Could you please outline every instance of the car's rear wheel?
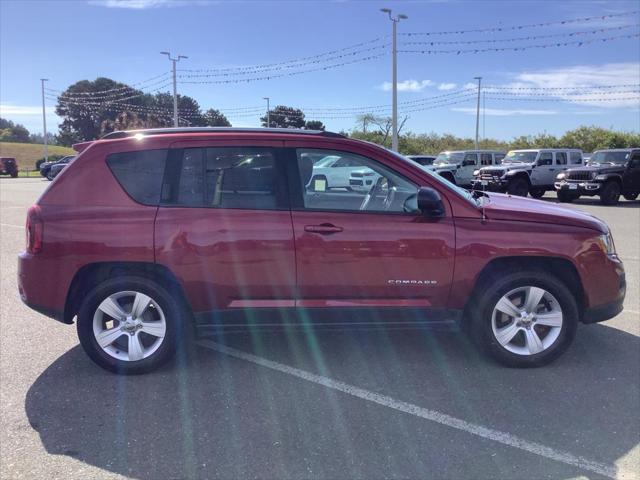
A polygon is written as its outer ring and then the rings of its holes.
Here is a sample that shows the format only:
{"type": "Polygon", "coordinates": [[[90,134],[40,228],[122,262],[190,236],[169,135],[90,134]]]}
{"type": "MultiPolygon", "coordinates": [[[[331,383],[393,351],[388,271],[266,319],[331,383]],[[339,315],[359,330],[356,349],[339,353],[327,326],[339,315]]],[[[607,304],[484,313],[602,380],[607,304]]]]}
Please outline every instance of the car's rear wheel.
{"type": "Polygon", "coordinates": [[[631,201],[636,200],[639,194],[637,193],[633,193],[635,194],[624,194],[624,198],[627,200],[631,201]]]}
{"type": "Polygon", "coordinates": [[[526,197],[529,192],[529,185],[527,181],[523,178],[516,178],[511,181],[508,186],[507,191],[510,195],[526,197]]]}
{"type": "Polygon", "coordinates": [[[532,197],[538,199],[544,196],[546,190],[542,188],[531,188],[529,192],[529,193],[531,196],[532,197]]]}
{"type": "Polygon", "coordinates": [[[608,180],[602,188],[600,194],[600,200],[603,205],[616,205],[619,201],[621,190],[619,183],[612,180],[608,180]]]}
{"type": "Polygon", "coordinates": [[[560,190],[561,191],[557,191],[557,197],[560,202],[565,203],[570,203],[575,200],[579,198],[579,195],[560,190]]]}
{"type": "Polygon", "coordinates": [[[163,286],[146,278],[130,276],[124,276],[105,281],[93,289],[83,301],[78,316],[77,329],[81,344],[88,356],[100,366],[113,372],[124,374],[135,374],[144,373],[156,369],[170,359],[174,354],[179,338],[183,336],[186,315],[181,303],[170,295],[163,286]]]}
{"type": "Polygon", "coordinates": [[[486,283],[478,297],[473,322],[474,336],[491,356],[504,365],[515,367],[536,367],[548,364],[564,352],[573,340],[578,322],[578,310],[576,301],[568,288],[557,278],[542,271],[534,271],[512,273],[491,279],[491,283],[486,283]]]}

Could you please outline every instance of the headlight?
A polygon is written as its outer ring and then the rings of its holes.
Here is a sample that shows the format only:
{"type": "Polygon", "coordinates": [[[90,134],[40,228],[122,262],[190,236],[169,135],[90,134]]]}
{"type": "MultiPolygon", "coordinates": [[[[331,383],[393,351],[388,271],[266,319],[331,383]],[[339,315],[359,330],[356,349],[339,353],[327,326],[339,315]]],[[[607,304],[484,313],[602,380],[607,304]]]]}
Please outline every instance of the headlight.
{"type": "Polygon", "coordinates": [[[616,256],[616,251],[614,242],[610,231],[606,234],[600,235],[598,239],[603,252],[610,256],[616,256]]]}
{"type": "Polygon", "coordinates": [[[566,177],[566,173],[562,172],[563,173],[559,173],[556,177],[557,180],[561,180],[565,178],[566,177]]]}
{"type": "Polygon", "coordinates": [[[480,170],[474,170],[473,172],[473,176],[478,176],[480,174],[480,170]]]}

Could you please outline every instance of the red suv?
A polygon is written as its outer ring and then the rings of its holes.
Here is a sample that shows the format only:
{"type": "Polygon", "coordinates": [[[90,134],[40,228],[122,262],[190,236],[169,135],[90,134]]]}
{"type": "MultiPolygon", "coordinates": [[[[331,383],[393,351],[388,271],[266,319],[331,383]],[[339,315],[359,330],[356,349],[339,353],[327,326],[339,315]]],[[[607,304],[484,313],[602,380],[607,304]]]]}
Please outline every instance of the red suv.
{"type": "Polygon", "coordinates": [[[69,325],[76,319],[79,339],[87,354],[102,367],[120,373],[139,373],[151,370],[169,359],[192,327],[201,335],[230,324],[254,326],[279,320],[305,323],[347,322],[460,323],[494,358],[510,366],[539,366],[559,356],[572,341],[578,322],[591,323],[610,319],[621,311],[626,288],[624,272],[607,225],[594,217],[541,201],[490,193],[469,193],[401,156],[375,145],[326,132],[267,129],[169,129],[115,132],[98,141],[75,146],[82,153],[58,176],[27,214],[27,249],[19,256],[19,293],[29,307],[69,325]],[[329,157],[340,157],[360,173],[366,189],[332,188],[314,176],[314,165],[329,157]]]}

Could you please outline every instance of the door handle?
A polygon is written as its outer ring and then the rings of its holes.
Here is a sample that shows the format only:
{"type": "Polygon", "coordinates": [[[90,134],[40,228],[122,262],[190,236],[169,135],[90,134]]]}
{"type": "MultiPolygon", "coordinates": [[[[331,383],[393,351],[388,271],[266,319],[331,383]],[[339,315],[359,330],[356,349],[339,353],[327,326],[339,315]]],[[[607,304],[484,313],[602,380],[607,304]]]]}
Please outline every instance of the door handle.
{"type": "Polygon", "coordinates": [[[303,228],[307,232],[316,233],[324,235],[342,232],[344,228],[327,223],[317,225],[308,225],[303,228]]]}

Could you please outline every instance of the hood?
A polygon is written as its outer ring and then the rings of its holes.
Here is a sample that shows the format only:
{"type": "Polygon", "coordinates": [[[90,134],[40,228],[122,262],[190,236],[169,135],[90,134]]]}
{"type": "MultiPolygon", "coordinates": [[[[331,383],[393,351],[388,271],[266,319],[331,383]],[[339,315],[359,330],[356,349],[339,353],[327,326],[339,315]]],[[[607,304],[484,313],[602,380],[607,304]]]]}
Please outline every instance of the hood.
{"type": "Polygon", "coordinates": [[[613,173],[621,173],[625,171],[626,167],[623,165],[599,164],[593,164],[582,167],[578,167],[567,170],[567,172],[597,172],[598,174],[613,173]]]}
{"type": "Polygon", "coordinates": [[[449,163],[447,164],[440,164],[436,165],[434,164],[427,166],[432,170],[451,170],[456,169],[460,167],[460,164],[454,163],[449,163]]]}
{"type": "Polygon", "coordinates": [[[485,203],[484,208],[485,214],[489,219],[519,221],[526,221],[588,228],[605,234],[609,231],[608,227],[603,221],[592,215],[544,201],[496,193],[488,193],[489,201],[485,203]]]}
{"type": "Polygon", "coordinates": [[[486,168],[505,170],[503,171],[516,170],[531,169],[534,165],[534,163],[519,163],[516,162],[512,163],[504,163],[500,165],[492,166],[486,168]]]}

